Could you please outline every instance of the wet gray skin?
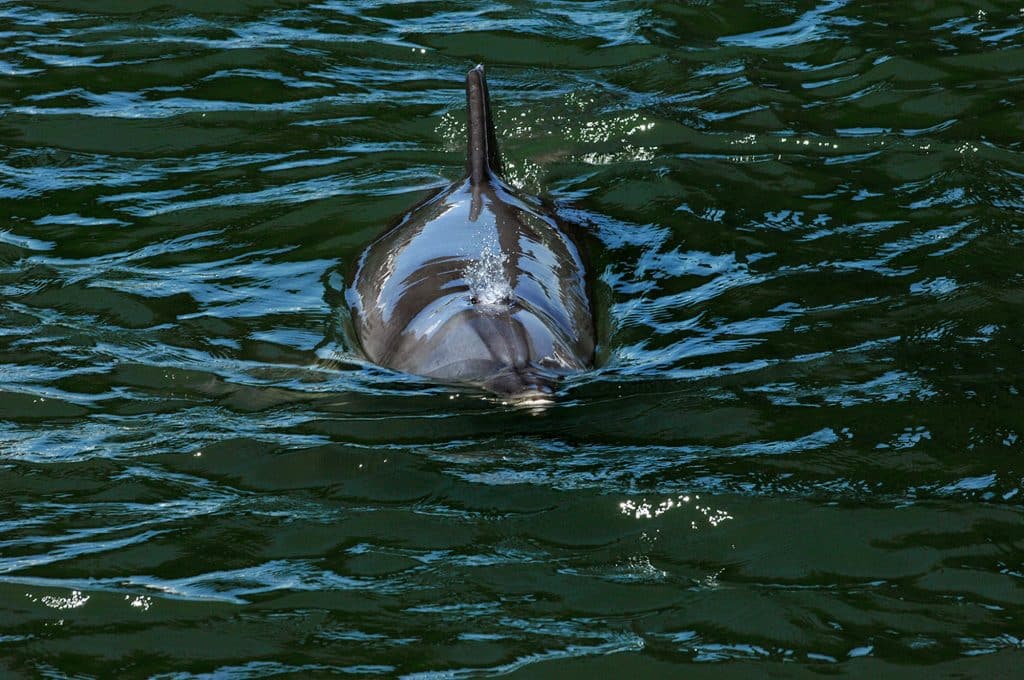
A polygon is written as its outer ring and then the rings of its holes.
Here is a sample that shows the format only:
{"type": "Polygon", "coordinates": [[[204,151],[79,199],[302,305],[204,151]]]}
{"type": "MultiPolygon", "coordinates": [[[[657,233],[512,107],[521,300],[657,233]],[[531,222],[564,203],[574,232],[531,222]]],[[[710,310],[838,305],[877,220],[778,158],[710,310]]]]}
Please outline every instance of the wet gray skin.
{"type": "Polygon", "coordinates": [[[483,67],[478,66],[467,73],[468,144],[467,176],[416,208],[364,252],[348,294],[356,336],[368,358],[379,365],[448,382],[477,384],[497,394],[518,397],[550,393],[559,377],[591,366],[596,342],[586,272],[577,244],[536,198],[521,196],[503,181],[483,67]]]}

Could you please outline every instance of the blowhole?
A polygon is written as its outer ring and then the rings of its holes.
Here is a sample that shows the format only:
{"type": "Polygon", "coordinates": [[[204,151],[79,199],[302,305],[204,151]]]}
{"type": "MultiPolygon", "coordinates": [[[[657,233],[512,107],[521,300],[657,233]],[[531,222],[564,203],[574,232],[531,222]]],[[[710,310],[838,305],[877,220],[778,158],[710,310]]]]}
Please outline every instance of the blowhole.
{"type": "Polygon", "coordinates": [[[516,297],[508,295],[503,296],[495,300],[486,300],[477,295],[472,295],[468,298],[471,305],[484,305],[492,307],[503,307],[514,308],[518,306],[518,301],[516,297]]]}

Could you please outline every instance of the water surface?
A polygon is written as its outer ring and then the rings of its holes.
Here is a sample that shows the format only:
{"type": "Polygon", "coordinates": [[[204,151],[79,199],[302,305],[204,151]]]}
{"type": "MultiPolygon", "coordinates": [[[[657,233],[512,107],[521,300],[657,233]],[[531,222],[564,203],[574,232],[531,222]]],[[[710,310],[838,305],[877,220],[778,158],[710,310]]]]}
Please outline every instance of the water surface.
{"type": "Polygon", "coordinates": [[[19,677],[485,676],[505,673],[736,676],[771,673],[1005,676],[1024,661],[1023,440],[1024,7],[1018,2],[617,2],[484,2],[290,1],[5,0],[0,13],[0,671],[19,677]],[[602,329],[601,367],[567,383],[556,405],[537,413],[365,364],[346,343],[343,289],[361,250],[411,207],[463,173],[465,70],[485,61],[509,181],[550,200],[590,232],[602,329]]]}

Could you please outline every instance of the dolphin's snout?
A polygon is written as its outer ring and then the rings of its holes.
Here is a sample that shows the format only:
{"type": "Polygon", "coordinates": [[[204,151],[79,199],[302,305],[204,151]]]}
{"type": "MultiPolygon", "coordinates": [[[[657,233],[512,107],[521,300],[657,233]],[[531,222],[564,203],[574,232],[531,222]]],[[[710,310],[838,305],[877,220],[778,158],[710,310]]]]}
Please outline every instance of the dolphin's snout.
{"type": "Polygon", "coordinates": [[[529,368],[511,368],[500,372],[485,381],[483,385],[486,389],[499,395],[515,397],[546,397],[554,394],[554,379],[529,368]]]}

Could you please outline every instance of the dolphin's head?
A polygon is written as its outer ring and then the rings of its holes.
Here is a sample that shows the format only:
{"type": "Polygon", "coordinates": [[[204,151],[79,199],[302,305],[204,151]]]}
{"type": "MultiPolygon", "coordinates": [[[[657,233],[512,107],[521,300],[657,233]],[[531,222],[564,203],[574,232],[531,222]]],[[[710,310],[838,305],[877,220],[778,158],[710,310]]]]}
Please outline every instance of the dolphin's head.
{"type": "Polygon", "coordinates": [[[566,372],[556,365],[547,368],[558,344],[550,328],[529,310],[500,304],[467,303],[441,323],[436,321],[444,305],[430,308],[416,318],[400,337],[389,362],[394,367],[447,382],[476,384],[504,400],[552,399],[560,375],[566,372]]]}

